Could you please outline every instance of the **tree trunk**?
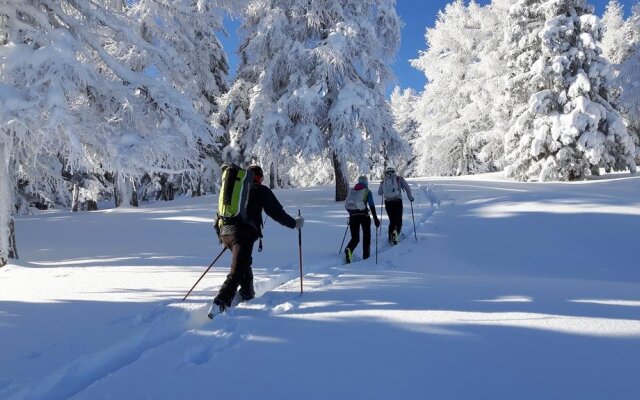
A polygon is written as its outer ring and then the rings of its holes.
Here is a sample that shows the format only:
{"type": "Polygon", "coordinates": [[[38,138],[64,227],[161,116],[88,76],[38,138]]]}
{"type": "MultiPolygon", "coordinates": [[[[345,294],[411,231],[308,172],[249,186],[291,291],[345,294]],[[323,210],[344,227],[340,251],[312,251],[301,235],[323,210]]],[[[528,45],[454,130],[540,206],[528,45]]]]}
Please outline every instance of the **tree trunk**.
{"type": "Polygon", "coordinates": [[[161,179],[161,198],[163,201],[167,201],[174,200],[175,192],[175,190],[173,186],[173,183],[169,181],[167,177],[163,175],[161,179]]]}
{"type": "Polygon", "coordinates": [[[72,201],[71,210],[73,212],[77,212],[79,208],[79,186],[76,182],[75,184],[74,182],[73,187],[72,201]]]}
{"type": "Polygon", "coordinates": [[[8,163],[6,157],[4,144],[0,144],[0,266],[6,265],[9,258],[18,258],[15,236],[15,225],[11,215],[13,205],[12,186],[9,179],[8,163]]]}
{"type": "Polygon", "coordinates": [[[114,176],[113,185],[114,200],[115,206],[116,208],[120,206],[122,202],[120,195],[119,187],[120,183],[117,174],[114,176]]]}
{"type": "Polygon", "coordinates": [[[97,201],[95,200],[87,200],[86,203],[86,211],[97,211],[98,209],[97,201]]]}
{"type": "Polygon", "coordinates": [[[129,180],[123,173],[117,173],[118,182],[118,186],[120,197],[121,202],[120,206],[124,206],[126,207],[130,206],[131,192],[129,184],[129,180]]]}
{"type": "Polygon", "coordinates": [[[197,180],[197,184],[195,190],[192,190],[192,197],[198,197],[202,196],[202,177],[199,173],[197,180]]]}
{"type": "Polygon", "coordinates": [[[274,189],[276,186],[276,169],[274,165],[275,164],[270,164],[269,171],[270,171],[269,176],[269,187],[270,189],[274,189]]]}
{"type": "Polygon", "coordinates": [[[134,207],[139,207],[138,196],[138,194],[136,184],[134,180],[133,179],[129,182],[131,182],[132,190],[130,204],[134,207]]]}
{"type": "Polygon", "coordinates": [[[343,201],[347,198],[349,188],[348,184],[348,180],[343,167],[335,151],[332,155],[334,171],[335,181],[335,201],[343,201]]]}
{"type": "Polygon", "coordinates": [[[15,223],[12,217],[10,220],[9,227],[10,231],[9,240],[9,249],[8,254],[9,258],[13,259],[17,259],[19,258],[17,248],[15,234],[15,223]]]}
{"type": "Polygon", "coordinates": [[[468,160],[469,155],[468,152],[467,139],[465,136],[462,143],[462,157],[461,164],[462,162],[461,169],[461,175],[465,176],[469,174],[469,158],[468,160]]]}

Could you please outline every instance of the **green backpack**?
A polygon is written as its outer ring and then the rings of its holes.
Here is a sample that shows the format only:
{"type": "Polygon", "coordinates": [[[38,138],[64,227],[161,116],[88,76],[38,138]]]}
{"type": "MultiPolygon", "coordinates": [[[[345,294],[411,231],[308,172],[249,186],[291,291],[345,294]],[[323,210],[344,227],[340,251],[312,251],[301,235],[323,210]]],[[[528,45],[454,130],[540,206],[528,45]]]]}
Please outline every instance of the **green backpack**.
{"type": "Polygon", "coordinates": [[[243,169],[234,164],[222,165],[222,182],[218,202],[218,223],[220,226],[230,224],[234,224],[244,222],[249,222],[247,216],[247,206],[249,199],[250,190],[254,180],[254,172],[243,169]]]}

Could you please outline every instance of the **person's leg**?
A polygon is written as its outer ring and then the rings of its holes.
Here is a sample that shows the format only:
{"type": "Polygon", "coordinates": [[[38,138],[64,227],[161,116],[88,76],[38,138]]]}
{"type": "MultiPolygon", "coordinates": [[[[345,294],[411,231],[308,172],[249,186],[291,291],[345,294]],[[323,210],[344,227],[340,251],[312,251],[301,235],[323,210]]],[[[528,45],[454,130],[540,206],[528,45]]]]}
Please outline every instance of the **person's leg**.
{"type": "Polygon", "coordinates": [[[402,201],[390,201],[388,205],[388,212],[390,221],[394,221],[390,225],[390,240],[394,243],[397,236],[398,238],[401,231],[402,225],[402,201]]]}
{"type": "Polygon", "coordinates": [[[363,259],[367,259],[370,255],[371,235],[371,218],[368,216],[362,218],[361,223],[362,228],[363,232],[363,259]]]}
{"type": "Polygon", "coordinates": [[[403,212],[402,201],[399,201],[398,204],[398,230],[395,232],[398,232],[398,235],[399,237],[402,232],[402,214],[403,212]]]}
{"type": "Polygon", "coordinates": [[[395,226],[395,222],[393,218],[392,211],[392,206],[391,202],[387,201],[385,201],[385,209],[389,220],[388,227],[388,240],[391,241],[393,236],[392,236],[395,226]]]}
{"type": "Polygon", "coordinates": [[[396,231],[398,235],[399,237],[402,231],[403,217],[403,203],[402,201],[398,201],[396,207],[396,231]]]}
{"type": "Polygon", "coordinates": [[[250,268],[252,261],[251,257],[254,240],[244,238],[235,236],[221,236],[224,245],[232,251],[232,258],[230,270],[225,281],[222,285],[213,303],[226,307],[230,306],[242,279],[250,268]]]}
{"type": "Polygon", "coordinates": [[[239,293],[242,301],[248,301],[255,298],[255,293],[253,283],[253,275],[251,266],[249,266],[245,272],[240,282],[240,286],[239,293]]]}
{"type": "Polygon", "coordinates": [[[351,238],[345,249],[345,253],[346,261],[349,262],[351,261],[351,256],[354,250],[357,246],[360,240],[360,216],[352,215],[349,220],[349,225],[351,236],[351,238]]]}
{"type": "Polygon", "coordinates": [[[397,216],[396,206],[394,201],[385,201],[385,206],[389,220],[388,235],[388,241],[392,241],[394,237],[394,234],[397,230],[398,219],[397,216]]]}

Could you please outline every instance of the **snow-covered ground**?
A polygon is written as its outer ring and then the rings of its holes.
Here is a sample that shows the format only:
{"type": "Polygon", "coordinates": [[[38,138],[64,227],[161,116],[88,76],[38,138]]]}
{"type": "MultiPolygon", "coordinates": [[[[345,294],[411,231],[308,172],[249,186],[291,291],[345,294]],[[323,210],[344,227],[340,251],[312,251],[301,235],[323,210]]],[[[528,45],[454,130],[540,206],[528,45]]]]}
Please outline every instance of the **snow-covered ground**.
{"type": "Polygon", "coordinates": [[[276,191],[290,215],[300,208],[307,221],[303,230],[304,295],[299,296],[297,232],[267,221],[263,252],[254,251],[257,298],[211,321],[206,318],[206,308],[228,271],[229,254],[225,254],[185,302],[180,300],[220,250],[211,226],[216,199],[210,196],[140,207],[87,213],[45,212],[16,220],[21,261],[0,269],[0,399],[417,399],[636,399],[640,390],[640,274],[639,263],[640,177],[616,174],[605,179],[567,184],[527,184],[504,181],[498,174],[452,179],[412,179],[417,242],[407,202],[404,221],[405,240],[391,249],[380,237],[378,257],[344,266],[338,252],[347,223],[343,206],[332,201],[332,186],[276,191]]]}

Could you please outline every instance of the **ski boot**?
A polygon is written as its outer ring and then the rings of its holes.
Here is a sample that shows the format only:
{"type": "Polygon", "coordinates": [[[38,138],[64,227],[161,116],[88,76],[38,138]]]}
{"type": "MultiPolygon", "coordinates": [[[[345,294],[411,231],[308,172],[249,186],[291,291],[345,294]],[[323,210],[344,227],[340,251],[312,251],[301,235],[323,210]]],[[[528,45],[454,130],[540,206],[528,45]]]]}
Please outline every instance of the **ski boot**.
{"type": "Polygon", "coordinates": [[[212,319],[216,316],[223,313],[226,309],[226,306],[223,304],[216,303],[215,299],[208,311],[208,319],[212,319]]]}
{"type": "Polygon", "coordinates": [[[389,242],[391,246],[397,245],[399,241],[399,237],[397,232],[395,231],[393,231],[389,238],[389,242]]]}
{"type": "Polygon", "coordinates": [[[350,249],[348,248],[346,248],[344,254],[345,252],[345,260],[347,264],[350,264],[352,260],[352,253],[350,249]]]}
{"type": "Polygon", "coordinates": [[[240,302],[244,302],[249,301],[255,298],[255,292],[252,288],[252,290],[240,290],[239,293],[240,298],[240,302]]]}

